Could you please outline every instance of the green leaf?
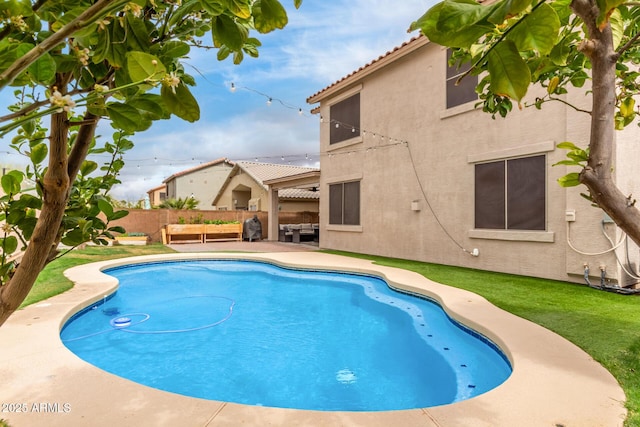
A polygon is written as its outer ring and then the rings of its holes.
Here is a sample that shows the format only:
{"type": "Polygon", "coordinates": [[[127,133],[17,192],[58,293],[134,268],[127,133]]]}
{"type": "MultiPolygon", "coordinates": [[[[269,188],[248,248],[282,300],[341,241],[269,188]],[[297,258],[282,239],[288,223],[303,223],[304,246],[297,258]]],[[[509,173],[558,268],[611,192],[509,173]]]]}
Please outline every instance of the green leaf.
{"type": "Polygon", "coordinates": [[[564,165],[569,166],[581,166],[581,164],[580,163],[573,160],[563,160],[553,164],[552,166],[564,165]]]}
{"type": "Polygon", "coordinates": [[[560,149],[573,150],[579,150],[580,148],[573,143],[568,141],[564,141],[566,142],[562,142],[556,145],[556,147],[560,149]]]}
{"type": "Polygon", "coordinates": [[[212,32],[213,42],[216,47],[226,46],[233,51],[239,51],[244,44],[248,36],[248,32],[246,28],[238,24],[231,18],[225,15],[220,15],[212,20],[212,32]]]}
{"type": "Polygon", "coordinates": [[[30,153],[30,157],[31,161],[35,164],[40,164],[47,157],[48,153],[48,148],[47,144],[43,143],[39,143],[32,148],[30,153]]]}
{"type": "Polygon", "coordinates": [[[303,0],[294,0],[294,5],[296,9],[299,9],[302,4],[303,0]]]}
{"type": "Polygon", "coordinates": [[[98,168],[98,164],[97,163],[93,161],[85,160],[82,164],[80,169],[80,173],[81,175],[86,177],[87,176],[98,168]]]}
{"type": "Polygon", "coordinates": [[[110,37],[111,42],[108,49],[106,58],[113,67],[120,68],[125,67],[127,49],[126,48],[126,43],[127,35],[123,27],[115,22],[108,26],[111,32],[110,37]]]}
{"type": "Polygon", "coordinates": [[[26,209],[28,208],[35,209],[41,209],[42,205],[42,201],[39,198],[29,194],[22,194],[19,200],[14,204],[22,209],[26,209]]]}
{"type": "Polygon", "coordinates": [[[25,175],[22,172],[13,170],[7,173],[1,177],[0,182],[3,190],[5,194],[10,195],[16,194],[20,192],[21,188],[21,183],[25,175]]]}
{"type": "Polygon", "coordinates": [[[610,17],[610,21],[613,37],[613,42],[614,42],[613,46],[614,50],[618,48],[624,36],[625,25],[624,20],[621,13],[619,9],[615,9],[610,17]]]}
{"type": "Polygon", "coordinates": [[[111,232],[124,233],[126,232],[125,228],[121,226],[112,226],[114,227],[109,227],[107,231],[111,232]]]}
{"type": "Polygon", "coordinates": [[[619,6],[625,3],[628,0],[596,0],[599,10],[599,15],[597,21],[598,26],[602,29],[604,28],[614,10],[619,6]]]}
{"type": "Polygon", "coordinates": [[[502,24],[505,20],[517,15],[524,11],[532,4],[532,0],[506,0],[496,3],[495,9],[489,17],[488,16],[488,21],[497,25],[502,24]]]}
{"type": "Polygon", "coordinates": [[[242,19],[249,19],[251,16],[251,8],[249,4],[248,0],[228,0],[228,6],[230,11],[236,16],[242,19]]]}
{"type": "Polygon", "coordinates": [[[52,56],[49,53],[45,53],[33,63],[28,67],[28,71],[34,80],[37,82],[45,85],[51,83],[55,77],[56,71],[56,63],[52,56]]]}
{"type": "Polygon", "coordinates": [[[214,16],[218,16],[223,14],[225,10],[225,5],[219,0],[199,0],[202,6],[205,11],[214,16]]]}
{"type": "Polygon", "coordinates": [[[579,173],[570,173],[558,179],[560,186],[565,187],[572,187],[577,186],[581,184],[579,178],[580,177],[579,173]]]}
{"type": "Polygon", "coordinates": [[[629,118],[635,116],[635,101],[633,97],[628,97],[624,99],[620,105],[620,114],[625,118],[629,118]]]}
{"type": "Polygon", "coordinates": [[[110,221],[114,221],[125,217],[129,214],[129,211],[125,210],[120,210],[114,212],[109,219],[110,221]]]}
{"type": "Polygon", "coordinates": [[[418,20],[412,23],[409,29],[411,31],[418,29],[432,42],[445,46],[452,47],[469,48],[481,38],[486,32],[491,31],[493,27],[485,24],[477,24],[469,27],[462,31],[441,32],[437,28],[443,3],[440,3],[431,8],[418,20]]]}
{"type": "Polygon", "coordinates": [[[185,56],[189,54],[190,50],[189,45],[183,42],[179,41],[167,41],[162,47],[161,51],[161,55],[171,58],[177,58],[185,56]]]}
{"type": "Polygon", "coordinates": [[[106,199],[102,198],[98,199],[97,203],[100,210],[100,211],[104,213],[109,221],[114,212],[112,206],[106,199]]]}
{"type": "Polygon", "coordinates": [[[169,119],[171,114],[167,111],[161,96],[156,94],[145,93],[129,100],[128,104],[133,107],[139,110],[139,112],[150,120],[169,119]]]}
{"type": "Polygon", "coordinates": [[[181,82],[175,89],[175,94],[170,87],[163,85],[161,89],[161,95],[164,102],[170,112],[186,121],[194,122],[200,119],[200,110],[197,102],[187,87],[181,82]]]}
{"type": "Polygon", "coordinates": [[[554,65],[559,66],[563,66],[567,65],[567,61],[573,49],[572,42],[570,38],[566,37],[553,47],[550,53],[550,58],[554,65]]]}
{"type": "Polygon", "coordinates": [[[24,240],[30,240],[36,225],[37,225],[37,218],[33,217],[26,217],[19,222],[19,228],[22,232],[24,240]]]}
{"type": "Polygon", "coordinates": [[[537,51],[542,55],[546,55],[551,52],[557,40],[560,27],[560,21],[555,11],[552,7],[545,3],[536,8],[533,12],[521,19],[519,25],[515,26],[508,36],[509,39],[514,41],[518,50],[523,51],[533,50],[537,51]]]}
{"type": "Polygon", "coordinates": [[[81,228],[75,228],[66,234],[60,241],[65,245],[73,247],[77,246],[81,244],[85,241],[81,228]]]}
{"type": "Polygon", "coordinates": [[[126,104],[113,102],[107,104],[106,108],[110,119],[112,120],[114,126],[119,129],[129,132],[134,132],[147,129],[151,125],[151,121],[143,120],[142,116],[136,108],[126,104]]]}
{"type": "Polygon", "coordinates": [[[490,87],[493,93],[502,96],[506,96],[520,102],[526,94],[529,85],[531,81],[531,74],[528,67],[520,55],[514,43],[509,40],[504,40],[496,45],[490,52],[488,56],[488,71],[491,77],[490,87]]]}
{"type": "Polygon", "coordinates": [[[3,239],[2,240],[2,247],[4,254],[11,254],[16,251],[16,250],[18,246],[18,241],[16,237],[14,236],[9,236],[3,239]]]}
{"type": "MultiPolygon", "coordinates": [[[[110,48],[111,43],[110,38],[111,38],[110,31],[107,29],[103,30],[99,30],[97,33],[98,37],[96,45],[93,50],[92,61],[95,65],[96,64],[100,63],[106,59],[110,48]]],[[[110,25],[114,25],[113,23],[110,25]]]]}
{"type": "Polygon", "coordinates": [[[437,30],[441,32],[463,31],[470,26],[477,23],[486,17],[492,11],[491,7],[484,6],[473,0],[445,0],[442,5],[437,25],[437,30]]]}
{"type": "Polygon", "coordinates": [[[135,17],[131,12],[126,13],[127,45],[130,50],[147,51],[150,46],[149,34],[145,25],[145,21],[135,17]]]}
{"type": "Polygon", "coordinates": [[[160,81],[166,73],[166,69],[162,62],[155,56],[144,52],[136,51],[127,52],[127,70],[132,81],[135,82],[140,82],[148,79],[156,81],[160,81]]]}
{"type": "Polygon", "coordinates": [[[257,31],[264,34],[272,31],[276,29],[281,29],[285,27],[288,22],[287,12],[278,0],[256,0],[253,6],[254,25],[257,31]]]}

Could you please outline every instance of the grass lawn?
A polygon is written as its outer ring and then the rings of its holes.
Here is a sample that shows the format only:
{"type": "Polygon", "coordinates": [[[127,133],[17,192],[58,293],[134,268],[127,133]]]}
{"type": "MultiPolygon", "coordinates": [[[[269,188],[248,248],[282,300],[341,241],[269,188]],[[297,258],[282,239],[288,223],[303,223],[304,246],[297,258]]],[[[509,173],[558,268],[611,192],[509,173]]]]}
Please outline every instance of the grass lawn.
{"type": "Polygon", "coordinates": [[[163,245],[157,244],[156,245],[138,246],[123,245],[103,247],[93,246],[88,246],[84,249],[75,250],[68,253],[47,265],[41,273],[29,294],[21,306],[22,307],[35,303],[70,289],[74,285],[62,273],[67,269],[78,265],[105,260],[133,256],[163,253],[175,253],[175,251],[163,245]]]}
{"type": "Polygon", "coordinates": [[[455,287],[465,289],[481,295],[498,307],[548,328],[578,345],[613,374],[624,390],[627,398],[628,416],[624,426],[631,427],[640,427],[640,295],[625,296],[592,289],[586,286],[555,281],[404,260],[332,251],[326,252],[372,260],[379,264],[414,271],[434,281],[455,287]]]}
{"type": "MultiPolygon", "coordinates": [[[[625,427],[640,427],[640,296],[625,296],[592,289],[585,286],[554,281],[397,259],[333,251],[326,252],[372,260],[379,264],[414,271],[434,281],[474,292],[483,296],[494,304],[516,315],[530,320],[558,333],[582,348],[616,377],[626,393],[628,413],[625,427]]],[[[61,273],[66,269],[77,265],[101,260],[156,253],[169,253],[174,251],[162,245],[143,246],[89,247],[82,250],[76,250],[53,262],[42,272],[23,306],[45,299],[69,289],[73,286],[61,273]]]]}

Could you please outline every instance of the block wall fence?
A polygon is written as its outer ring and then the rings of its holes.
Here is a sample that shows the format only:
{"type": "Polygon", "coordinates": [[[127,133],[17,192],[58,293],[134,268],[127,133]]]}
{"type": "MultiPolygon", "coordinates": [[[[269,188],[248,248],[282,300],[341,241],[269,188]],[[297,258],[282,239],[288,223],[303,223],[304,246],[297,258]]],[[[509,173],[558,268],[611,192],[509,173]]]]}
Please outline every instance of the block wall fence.
{"type": "MultiPolygon", "coordinates": [[[[263,239],[267,239],[268,223],[268,213],[261,211],[248,211],[244,210],[232,211],[181,210],[161,209],[152,209],[148,210],[138,209],[130,209],[128,216],[110,223],[110,226],[122,226],[128,233],[141,232],[149,236],[152,242],[162,242],[161,230],[167,224],[179,224],[181,217],[187,223],[195,223],[207,220],[238,221],[242,223],[256,215],[261,222],[263,239]]],[[[279,212],[278,219],[280,224],[319,223],[318,212],[279,212]]]]}

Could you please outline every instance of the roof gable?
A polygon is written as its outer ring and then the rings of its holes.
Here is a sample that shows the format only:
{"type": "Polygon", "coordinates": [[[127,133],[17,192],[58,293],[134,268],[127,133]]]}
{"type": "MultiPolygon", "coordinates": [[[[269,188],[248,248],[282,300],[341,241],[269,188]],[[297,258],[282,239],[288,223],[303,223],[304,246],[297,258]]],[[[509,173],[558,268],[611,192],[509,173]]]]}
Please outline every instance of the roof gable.
{"type": "Polygon", "coordinates": [[[242,161],[237,162],[237,166],[254,179],[258,183],[266,189],[268,188],[264,183],[265,181],[297,175],[307,172],[318,171],[317,168],[289,165],[263,163],[242,161]]]}
{"type": "MultiPolygon", "coordinates": [[[[268,186],[264,184],[265,181],[303,174],[308,172],[319,171],[317,168],[289,165],[264,163],[244,161],[238,161],[228,176],[226,181],[221,187],[212,204],[216,204],[228,186],[233,177],[241,173],[245,173],[266,191],[268,191],[268,186]]],[[[292,189],[281,196],[291,198],[317,199],[319,197],[317,192],[292,189]]]]}
{"type": "Polygon", "coordinates": [[[199,165],[195,167],[178,172],[165,179],[162,183],[166,183],[180,177],[206,169],[212,167],[225,164],[232,167],[236,164],[234,162],[226,158],[220,158],[215,160],[205,163],[199,165]]]}

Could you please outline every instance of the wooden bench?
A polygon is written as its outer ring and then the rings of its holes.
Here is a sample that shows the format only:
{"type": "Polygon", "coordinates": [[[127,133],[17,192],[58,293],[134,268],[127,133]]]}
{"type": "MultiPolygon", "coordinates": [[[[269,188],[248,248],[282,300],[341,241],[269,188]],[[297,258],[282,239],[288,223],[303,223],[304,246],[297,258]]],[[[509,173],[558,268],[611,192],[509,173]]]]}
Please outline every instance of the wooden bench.
{"type": "Polygon", "coordinates": [[[242,241],[242,224],[234,223],[230,224],[167,224],[162,230],[162,234],[163,244],[178,243],[205,243],[213,241],[232,240],[242,241]]]}

